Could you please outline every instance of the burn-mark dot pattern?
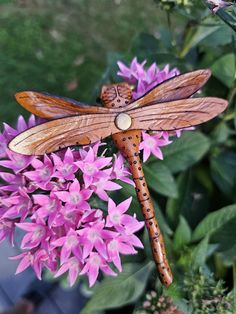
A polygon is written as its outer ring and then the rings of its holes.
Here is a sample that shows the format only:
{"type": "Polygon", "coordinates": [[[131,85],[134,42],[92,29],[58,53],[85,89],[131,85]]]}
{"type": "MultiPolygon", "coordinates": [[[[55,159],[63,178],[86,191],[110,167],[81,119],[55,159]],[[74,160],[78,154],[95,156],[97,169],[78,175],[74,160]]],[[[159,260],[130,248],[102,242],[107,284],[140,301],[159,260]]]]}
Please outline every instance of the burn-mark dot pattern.
{"type": "MultiPolygon", "coordinates": [[[[148,231],[154,260],[156,265],[161,282],[167,287],[172,283],[173,277],[167,260],[163,237],[156,218],[154,209],[144,175],[141,162],[139,155],[139,146],[141,139],[141,131],[137,130],[133,130],[131,131],[126,131],[118,133],[112,135],[112,139],[117,147],[128,162],[135,185],[136,192],[145,221],[146,226],[148,231]]],[[[118,84],[109,89],[109,86],[102,91],[101,98],[106,107],[122,107],[128,105],[132,99],[131,89],[124,85],[120,86],[118,84]]]]}

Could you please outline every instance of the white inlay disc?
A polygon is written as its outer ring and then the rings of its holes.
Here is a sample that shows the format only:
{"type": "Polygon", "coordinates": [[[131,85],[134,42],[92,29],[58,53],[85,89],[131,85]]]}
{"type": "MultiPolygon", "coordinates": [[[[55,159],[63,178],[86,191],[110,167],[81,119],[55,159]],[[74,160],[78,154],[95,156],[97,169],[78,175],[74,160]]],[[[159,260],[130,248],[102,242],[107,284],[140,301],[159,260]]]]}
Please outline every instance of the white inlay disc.
{"type": "Polygon", "coordinates": [[[121,130],[128,130],[130,127],[132,123],[132,120],[130,116],[126,113],[121,113],[116,117],[115,122],[116,126],[121,130]]]}

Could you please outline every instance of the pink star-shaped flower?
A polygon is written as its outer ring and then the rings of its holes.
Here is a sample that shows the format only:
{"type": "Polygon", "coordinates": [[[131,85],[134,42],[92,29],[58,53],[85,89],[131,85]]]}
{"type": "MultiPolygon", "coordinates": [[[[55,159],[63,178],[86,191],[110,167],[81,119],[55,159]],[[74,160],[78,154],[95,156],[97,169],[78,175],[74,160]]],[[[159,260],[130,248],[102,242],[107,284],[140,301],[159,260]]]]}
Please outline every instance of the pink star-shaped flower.
{"type": "Polygon", "coordinates": [[[138,222],[136,218],[124,213],[129,209],[129,208],[132,201],[132,196],[124,201],[117,205],[116,205],[112,199],[108,199],[108,214],[106,222],[106,227],[113,227],[118,231],[122,233],[126,230],[130,233],[135,232],[142,228],[144,224],[143,222],[138,222]]]}
{"type": "Polygon", "coordinates": [[[151,153],[155,155],[157,158],[162,159],[163,159],[163,155],[161,150],[159,147],[165,146],[170,144],[171,142],[168,138],[164,138],[162,132],[158,133],[154,135],[149,135],[148,133],[142,132],[143,141],[140,144],[140,150],[143,150],[143,161],[145,162],[149,157],[151,153]]]}
{"type": "Polygon", "coordinates": [[[81,254],[82,256],[80,245],[79,236],[78,238],[78,233],[72,229],[70,229],[66,236],[64,236],[52,242],[53,247],[61,247],[60,259],[61,265],[68,261],[68,260],[73,252],[74,257],[75,256],[79,259],[81,259],[81,254]]]}
{"type": "Polygon", "coordinates": [[[73,286],[76,281],[80,271],[82,267],[82,263],[75,257],[71,257],[71,258],[67,260],[68,261],[64,263],[57,272],[54,277],[56,278],[68,271],[69,272],[68,277],[69,282],[70,286],[73,286]]]}
{"type": "Polygon", "coordinates": [[[102,171],[102,169],[103,169],[109,165],[112,159],[111,157],[96,157],[95,150],[94,152],[93,148],[89,148],[89,150],[83,160],[75,162],[75,163],[81,170],[83,174],[84,184],[85,182],[85,188],[89,187],[92,183],[93,181],[98,179],[102,177],[106,177],[107,176],[106,172],[102,171]]]}
{"type": "Polygon", "coordinates": [[[80,273],[80,275],[82,275],[87,274],[89,279],[89,285],[90,287],[93,286],[96,281],[97,278],[99,273],[99,269],[100,269],[105,273],[110,276],[117,276],[117,274],[108,266],[106,262],[98,253],[94,253],[92,252],[88,258],[85,265],[80,273]]]}
{"type": "Polygon", "coordinates": [[[64,156],[63,162],[62,159],[56,154],[52,154],[52,156],[54,163],[56,171],[55,170],[54,176],[64,181],[65,180],[74,180],[75,178],[75,173],[77,172],[78,168],[79,167],[75,164],[74,157],[72,150],[69,148],[68,148],[64,156]]]}
{"type": "Polygon", "coordinates": [[[84,210],[89,209],[90,209],[90,206],[87,201],[90,197],[92,195],[92,191],[87,189],[81,189],[81,187],[77,179],[75,179],[73,183],[70,185],[69,190],[70,191],[63,191],[55,192],[55,195],[61,200],[66,203],[84,210]]]}
{"type": "Polygon", "coordinates": [[[46,155],[44,155],[44,160],[42,161],[38,159],[37,158],[32,161],[31,164],[35,169],[34,171],[29,171],[24,173],[25,176],[36,184],[41,188],[45,190],[49,189],[49,191],[52,187],[51,183],[50,185],[49,183],[51,179],[54,174],[54,167],[52,162],[50,158],[46,155]]]}

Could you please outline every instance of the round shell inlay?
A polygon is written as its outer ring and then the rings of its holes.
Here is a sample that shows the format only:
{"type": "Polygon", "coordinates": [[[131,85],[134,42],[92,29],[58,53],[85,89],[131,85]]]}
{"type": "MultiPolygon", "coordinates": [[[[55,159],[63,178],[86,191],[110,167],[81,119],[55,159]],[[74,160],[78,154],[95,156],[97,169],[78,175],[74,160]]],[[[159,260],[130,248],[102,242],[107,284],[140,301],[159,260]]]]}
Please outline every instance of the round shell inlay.
{"type": "Polygon", "coordinates": [[[116,126],[121,130],[127,130],[131,127],[132,121],[131,117],[126,113],[121,113],[116,117],[115,122],[116,126]]]}

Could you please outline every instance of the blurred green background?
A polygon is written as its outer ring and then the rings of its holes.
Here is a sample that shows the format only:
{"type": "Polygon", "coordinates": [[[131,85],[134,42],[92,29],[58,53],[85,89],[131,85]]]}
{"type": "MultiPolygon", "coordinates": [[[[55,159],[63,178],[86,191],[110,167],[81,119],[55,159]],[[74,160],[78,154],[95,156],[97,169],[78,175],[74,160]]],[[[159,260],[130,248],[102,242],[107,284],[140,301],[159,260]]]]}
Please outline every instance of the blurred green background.
{"type": "MultiPolygon", "coordinates": [[[[219,295],[220,303],[228,292],[231,301],[233,292],[236,300],[236,240],[235,236],[236,220],[236,108],[236,18],[236,6],[218,12],[216,16],[211,13],[205,1],[143,0],[23,0],[14,1],[0,0],[0,121],[14,124],[19,113],[29,116],[14,100],[14,93],[23,90],[44,91],[90,103],[95,103],[102,83],[118,80],[116,61],[122,60],[128,63],[137,55],[139,61],[147,59],[148,63],[157,62],[160,68],[169,63],[171,68],[178,67],[181,72],[201,68],[210,68],[214,74],[201,92],[203,96],[217,96],[228,99],[230,106],[223,115],[200,127],[194,132],[187,132],[170,146],[163,148],[164,161],[150,158],[145,166],[146,177],[151,190],[160,224],[164,233],[173,270],[176,278],[175,284],[163,294],[169,294],[186,314],[197,313],[191,310],[201,306],[203,298],[213,298],[217,281],[212,282],[210,273],[214,273],[216,280],[223,279],[226,283],[227,290],[221,287],[219,295]],[[205,282],[198,275],[199,268],[207,270],[204,274],[205,282]],[[165,7],[168,2],[170,10],[160,10],[160,4],[165,7]],[[198,296],[193,300],[192,295],[198,296]]],[[[112,302],[111,309],[131,304],[139,306],[144,292],[153,289],[162,290],[154,272],[148,271],[146,261],[151,260],[150,248],[144,234],[145,250],[137,257],[125,260],[129,271],[122,273],[117,281],[112,280],[112,285],[116,291],[117,297],[111,296],[110,279],[104,279],[102,285],[94,289],[93,294],[83,313],[90,313],[100,305],[100,310],[106,310],[112,302]],[[129,280],[129,288],[123,289],[123,277],[129,280]],[[141,290],[136,292],[137,279],[141,290]]],[[[139,214],[134,189],[126,187],[120,191],[122,197],[135,196],[131,212],[139,214]]],[[[211,312],[196,312],[203,314],[223,314],[212,305],[211,312]]]]}
{"type": "Polygon", "coordinates": [[[88,102],[94,102],[96,98],[94,87],[106,69],[107,57],[109,52],[125,53],[129,50],[133,40],[142,31],[159,37],[158,26],[166,20],[165,15],[157,14],[156,5],[152,0],[143,1],[125,0],[39,0],[32,0],[6,1],[0,0],[0,71],[1,75],[0,84],[0,122],[4,121],[12,123],[20,112],[27,115],[14,100],[14,95],[17,91],[28,90],[45,91],[74,98],[88,102]]]}

